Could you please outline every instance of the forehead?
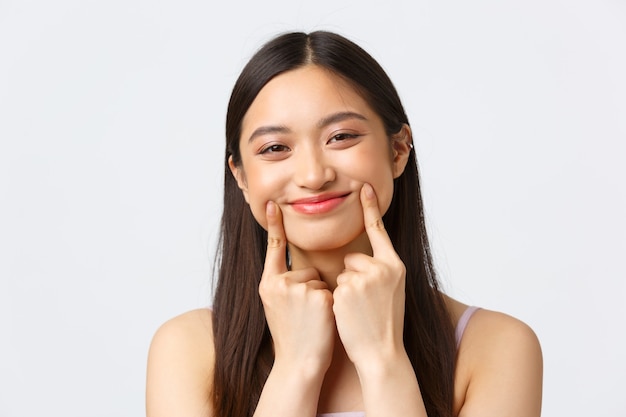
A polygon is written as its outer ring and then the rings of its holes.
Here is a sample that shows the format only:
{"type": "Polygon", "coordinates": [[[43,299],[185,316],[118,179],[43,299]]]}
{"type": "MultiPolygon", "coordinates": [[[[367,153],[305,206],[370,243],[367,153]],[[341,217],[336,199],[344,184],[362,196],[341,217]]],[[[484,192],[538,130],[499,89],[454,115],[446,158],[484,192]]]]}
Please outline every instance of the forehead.
{"type": "Polygon", "coordinates": [[[350,111],[362,114],[370,120],[379,119],[375,113],[353,85],[343,78],[328,70],[315,65],[309,65],[280,74],[268,82],[261,90],[249,108],[243,120],[242,127],[242,138],[256,128],[266,124],[305,128],[309,125],[314,125],[320,119],[334,113],[350,111]]]}

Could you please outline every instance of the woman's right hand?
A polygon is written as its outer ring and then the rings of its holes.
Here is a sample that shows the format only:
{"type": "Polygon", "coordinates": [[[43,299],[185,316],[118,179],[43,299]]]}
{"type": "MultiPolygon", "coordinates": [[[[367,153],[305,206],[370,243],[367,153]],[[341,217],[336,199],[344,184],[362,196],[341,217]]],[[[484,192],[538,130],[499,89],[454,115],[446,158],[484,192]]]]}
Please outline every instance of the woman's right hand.
{"type": "Polygon", "coordinates": [[[287,243],[280,209],[276,203],[269,201],[266,207],[266,213],[268,232],[268,243],[264,268],[259,287],[260,295],[273,341],[275,356],[274,366],[284,365],[287,369],[298,370],[312,377],[323,377],[331,362],[335,335],[335,326],[333,310],[333,297],[326,283],[320,279],[318,271],[312,267],[294,271],[288,271],[285,258],[287,243]]]}

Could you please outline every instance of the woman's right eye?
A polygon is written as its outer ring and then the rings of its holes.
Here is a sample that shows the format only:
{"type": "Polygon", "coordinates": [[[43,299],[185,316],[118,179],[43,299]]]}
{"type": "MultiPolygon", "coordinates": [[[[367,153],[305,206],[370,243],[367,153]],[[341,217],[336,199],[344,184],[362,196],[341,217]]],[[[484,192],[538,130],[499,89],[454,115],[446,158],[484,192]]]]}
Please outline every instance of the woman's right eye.
{"type": "Polygon", "coordinates": [[[260,154],[274,154],[288,151],[289,149],[287,146],[279,144],[274,144],[265,147],[261,149],[260,154]]]}

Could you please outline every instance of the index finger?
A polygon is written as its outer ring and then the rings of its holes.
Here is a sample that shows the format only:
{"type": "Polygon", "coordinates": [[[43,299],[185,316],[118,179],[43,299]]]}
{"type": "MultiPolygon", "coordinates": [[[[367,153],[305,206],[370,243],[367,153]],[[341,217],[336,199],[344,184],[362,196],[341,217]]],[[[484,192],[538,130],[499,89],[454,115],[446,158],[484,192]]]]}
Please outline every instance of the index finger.
{"type": "Polygon", "coordinates": [[[264,271],[275,273],[282,273],[287,272],[286,257],[286,246],[287,242],[284,230],[281,211],[277,204],[270,200],[266,206],[266,216],[268,237],[266,255],[264,266],[264,271]]]}
{"type": "Polygon", "coordinates": [[[363,210],[365,229],[371,244],[374,256],[380,256],[391,250],[395,253],[391,240],[386,232],[378,204],[377,198],[373,189],[370,184],[365,183],[362,188],[360,194],[360,198],[363,210]]]}

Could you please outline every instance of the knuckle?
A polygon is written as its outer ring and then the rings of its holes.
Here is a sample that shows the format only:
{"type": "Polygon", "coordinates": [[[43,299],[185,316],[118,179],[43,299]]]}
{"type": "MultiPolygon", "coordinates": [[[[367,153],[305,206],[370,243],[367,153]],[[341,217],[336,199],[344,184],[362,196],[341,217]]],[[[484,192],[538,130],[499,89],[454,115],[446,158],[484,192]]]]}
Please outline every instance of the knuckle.
{"type": "Polygon", "coordinates": [[[297,282],[293,284],[295,285],[291,285],[291,292],[296,296],[300,298],[301,298],[305,297],[308,291],[308,287],[306,284],[297,282]]]}
{"type": "Polygon", "coordinates": [[[370,228],[376,230],[384,230],[385,228],[384,224],[381,217],[378,217],[372,220],[368,223],[370,228]]]}
{"type": "Polygon", "coordinates": [[[267,275],[263,275],[258,287],[258,291],[261,297],[271,297],[276,294],[278,294],[285,291],[288,285],[286,278],[280,275],[275,276],[267,275]]]}
{"type": "Polygon", "coordinates": [[[268,247],[271,248],[280,248],[282,245],[282,241],[283,241],[280,237],[268,236],[267,243],[268,247]]]}
{"type": "Polygon", "coordinates": [[[364,275],[358,279],[353,281],[349,289],[357,293],[363,293],[367,291],[367,290],[371,285],[371,277],[367,275],[364,275]]]}
{"type": "Polygon", "coordinates": [[[376,277],[380,277],[384,276],[387,268],[383,265],[379,263],[374,263],[372,266],[372,275],[376,277]]]}
{"type": "Polygon", "coordinates": [[[334,299],[336,300],[337,299],[343,297],[344,294],[347,287],[347,284],[342,283],[341,285],[337,286],[334,290],[332,294],[334,299]]]}
{"type": "Polygon", "coordinates": [[[267,299],[270,295],[272,293],[272,289],[270,284],[268,284],[266,280],[261,280],[258,289],[259,294],[262,299],[267,299]]]}
{"type": "Polygon", "coordinates": [[[332,303],[332,296],[329,292],[325,291],[313,291],[316,296],[316,301],[320,306],[324,308],[329,307],[332,303]]]}
{"type": "Polygon", "coordinates": [[[332,297],[331,303],[333,306],[333,310],[337,307],[341,305],[345,302],[345,289],[339,287],[333,292],[332,297]]]}
{"type": "Polygon", "coordinates": [[[404,263],[400,260],[398,259],[396,263],[394,265],[394,271],[398,274],[404,276],[406,273],[406,267],[404,263]]]}

